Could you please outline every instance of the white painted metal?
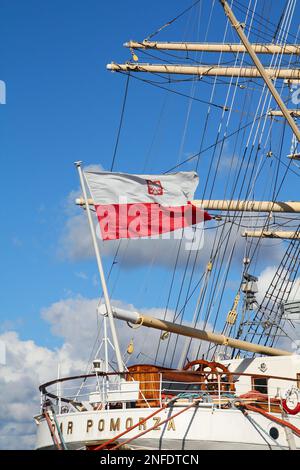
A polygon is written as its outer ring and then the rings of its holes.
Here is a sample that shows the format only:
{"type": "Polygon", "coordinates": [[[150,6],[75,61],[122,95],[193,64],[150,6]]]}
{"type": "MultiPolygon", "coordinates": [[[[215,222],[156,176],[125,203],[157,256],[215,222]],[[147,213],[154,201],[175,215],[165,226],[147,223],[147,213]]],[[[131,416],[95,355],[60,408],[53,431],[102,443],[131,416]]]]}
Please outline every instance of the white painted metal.
{"type": "Polygon", "coordinates": [[[139,396],[139,381],[122,381],[117,383],[117,387],[114,389],[109,389],[104,395],[102,389],[100,393],[98,392],[94,392],[90,393],[89,398],[90,403],[96,403],[103,402],[107,403],[114,402],[130,402],[137,401],[139,396]]]}
{"type": "Polygon", "coordinates": [[[104,335],[103,339],[104,343],[105,357],[105,372],[108,372],[109,370],[108,352],[108,344],[107,327],[107,319],[105,315],[103,318],[104,335]]]}
{"type": "Polygon", "coordinates": [[[111,333],[116,356],[118,369],[121,372],[125,371],[120,350],[119,343],[115,326],[114,321],[110,300],[108,293],[104,272],[101,258],[99,244],[98,246],[95,230],[92,219],[90,207],[88,203],[88,199],[82,170],[81,165],[82,162],[75,162],[78,171],[81,187],[83,193],[86,209],[89,224],[94,248],[103,292],[108,318],[109,320],[111,333]]]}
{"type": "MultiPolygon", "coordinates": [[[[57,387],[58,405],[58,413],[61,413],[61,382],[59,382],[57,383],[57,387]]],[[[58,363],[57,370],[57,378],[60,379],[60,363],[58,363]]]]}

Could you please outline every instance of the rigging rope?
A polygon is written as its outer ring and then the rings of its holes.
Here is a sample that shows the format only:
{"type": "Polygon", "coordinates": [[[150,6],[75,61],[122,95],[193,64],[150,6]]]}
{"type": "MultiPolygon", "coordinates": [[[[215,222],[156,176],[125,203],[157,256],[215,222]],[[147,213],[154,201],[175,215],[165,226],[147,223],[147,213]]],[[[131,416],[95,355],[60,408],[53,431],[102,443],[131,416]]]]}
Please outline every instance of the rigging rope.
{"type": "Polygon", "coordinates": [[[186,13],[189,11],[201,2],[201,0],[198,0],[185,9],[175,17],[164,24],[152,33],[147,36],[145,40],[145,41],[149,41],[151,39],[155,36],[165,28],[169,26],[176,21],[186,13]]]}
{"type": "Polygon", "coordinates": [[[113,171],[114,166],[118,147],[123,121],[127,99],[129,82],[130,76],[130,71],[127,75],[127,80],[126,82],[124,95],[119,125],[117,135],[112,161],[110,169],[110,171],[113,171]]]}

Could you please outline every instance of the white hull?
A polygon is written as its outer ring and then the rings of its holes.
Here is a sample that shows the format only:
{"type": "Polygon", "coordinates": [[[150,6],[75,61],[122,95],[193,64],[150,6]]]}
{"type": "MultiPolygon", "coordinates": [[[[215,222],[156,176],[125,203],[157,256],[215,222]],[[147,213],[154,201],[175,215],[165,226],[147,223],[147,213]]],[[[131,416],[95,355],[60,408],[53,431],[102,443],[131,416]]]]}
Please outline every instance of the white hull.
{"type": "MultiPolygon", "coordinates": [[[[268,448],[268,445],[278,449],[281,447],[288,448],[286,432],[283,427],[271,421],[260,414],[253,412],[248,413],[254,420],[266,433],[258,432],[241,411],[234,409],[223,409],[207,407],[199,407],[188,410],[162,426],[158,429],[153,430],[127,444],[133,448],[156,449],[225,449],[243,449],[268,448]],[[277,444],[269,436],[270,428],[277,428],[279,435],[276,440],[277,444]]],[[[57,415],[57,419],[61,428],[65,442],[68,448],[80,448],[105,442],[121,433],[134,424],[154,412],[156,408],[146,409],[136,409],[129,409],[80,412],[57,415]]],[[[180,407],[175,406],[173,410],[169,409],[164,410],[146,423],[122,436],[121,440],[124,441],[157,424],[157,416],[161,421],[180,411],[180,407]]],[[[54,448],[53,442],[46,421],[42,420],[38,425],[36,448],[41,449],[54,448]]],[[[290,417],[289,422],[300,428],[300,417],[290,417]]],[[[300,449],[300,438],[294,435],[294,441],[298,449],[300,449]]]]}

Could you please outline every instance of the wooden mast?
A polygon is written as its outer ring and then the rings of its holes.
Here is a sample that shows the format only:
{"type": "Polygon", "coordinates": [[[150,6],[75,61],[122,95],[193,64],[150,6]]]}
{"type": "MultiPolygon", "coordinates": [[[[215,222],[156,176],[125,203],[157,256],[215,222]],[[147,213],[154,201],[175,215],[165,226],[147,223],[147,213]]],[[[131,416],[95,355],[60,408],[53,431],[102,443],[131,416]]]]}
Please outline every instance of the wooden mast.
{"type": "Polygon", "coordinates": [[[165,320],[161,320],[151,316],[142,314],[138,312],[124,310],[116,307],[113,307],[113,313],[114,317],[121,320],[134,324],[177,334],[188,337],[206,341],[240,350],[243,350],[260,354],[272,356],[288,356],[292,354],[288,351],[240,340],[211,332],[183,325],[170,322],[165,320]]]}
{"type": "MultiPolygon", "coordinates": [[[[247,52],[244,44],[233,44],[211,43],[202,43],[180,42],[163,42],[149,41],[145,40],[140,42],[131,40],[131,41],[124,43],[124,46],[131,49],[150,49],[163,50],[184,51],[207,52],[237,53],[247,52]]],[[[300,55],[300,45],[295,45],[257,44],[252,44],[253,50],[258,54],[277,54],[296,55],[300,55]]]]}
{"type": "Polygon", "coordinates": [[[300,240],[300,232],[286,231],[272,231],[264,230],[262,231],[245,231],[242,235],[243,237],[262,238],[283,239],[296,240],[300,240]]]}
{"type": "MultiPolygon", "coordinates": [[[[191,203],[206,210],[227,211],[253,212],[300,213],[300,202],[292,201],[281,202],[263,201],[248,201],[236,200],[238,201],[230,200],[192,200],[191,203]]],[[[76,198],[75,203],[77,205],[84,206],[85,202],[83,198],[76,198]]],[[[89,205],[94,205],[93,199],[89,198],[88,201],[89,205]]]]}
{"type": "MultiPolygon", "coordinates": [[[[204,76],[225,76],[245,78],[261,78],[261,73],[254,67],[224,67],[216,65],[197,65],[193,66],[187,65],[158,64],[138,63],[131,63],[131,62],[123,64],[113,62],[107,65],[107,69],[111,71],[126,72],[144,72],[166,74],[193,75],[204,76]]],[[[276,78],[292,80],[300,80],[300,69],[281,69],[269,68],[265,70],[265,74],[270,80],[276,78]]]]}
{"type": "Polygon", "coordinates": [[[192,204],[199,206],[206,210],[229,211],[250,212],[295,213],[300,213],[300,202],[295,201],[277,202],[268,201],[226,200],[193,200],[192,204]]]}
{"type": "MultiPolygon", "coordinates": [[[[283,115],[282,111],[278,110],[270,110],[268,113],[269,116],[276,117],[283,117],[283,115]]],[[[290,109],[288,110],[292,117],[299,117],[300,115],[300,110],[294,109],[295,110],[290,109]]]]}

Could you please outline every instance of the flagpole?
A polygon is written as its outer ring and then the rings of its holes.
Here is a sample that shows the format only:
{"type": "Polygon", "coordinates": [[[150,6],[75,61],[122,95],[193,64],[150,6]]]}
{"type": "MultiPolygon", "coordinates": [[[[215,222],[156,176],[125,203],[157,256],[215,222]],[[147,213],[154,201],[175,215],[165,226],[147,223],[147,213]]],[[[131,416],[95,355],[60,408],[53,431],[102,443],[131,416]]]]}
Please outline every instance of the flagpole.
{"type": "Polygon", "coordinates": [[[113,343],[115,350],[117,363],[119,372],[124,372],[124,367],[120,350],[116,329],[115,327],[113,314],[105,278],[100,252],[99,246],[97,242],[96,234],[94,226],[92,219],[91,210],[89,205],[88,200],[83,174],[81,166],[82,162],[78,160],[75,164],[78,171],[81,187],[85,203],[85,206],[89,224],[94,248],[99,272],[100,279],[103,291],[104,298],[112,336],[113,343]]]}

